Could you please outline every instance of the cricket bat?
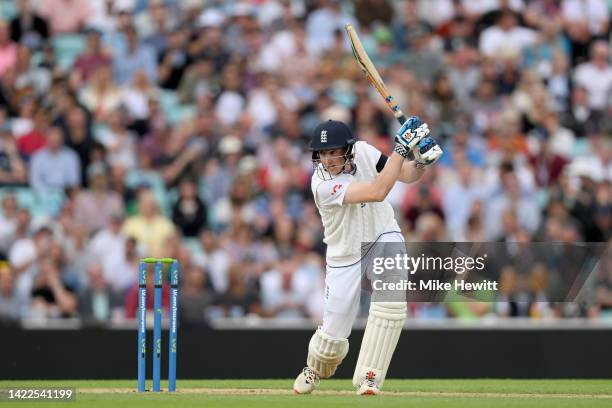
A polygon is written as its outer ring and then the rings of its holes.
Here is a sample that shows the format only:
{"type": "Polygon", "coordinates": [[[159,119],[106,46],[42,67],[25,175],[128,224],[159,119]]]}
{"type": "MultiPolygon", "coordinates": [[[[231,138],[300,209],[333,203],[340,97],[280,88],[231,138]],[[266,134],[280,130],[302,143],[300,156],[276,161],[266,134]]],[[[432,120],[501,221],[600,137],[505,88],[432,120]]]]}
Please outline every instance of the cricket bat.
{"type": "Polygon", "coordinates": [[[346,24],[345,28],[349,38],[354,56],[367,78],[384,100],[389,108],[393,113],[396,119],[402,124],[408,119],[406,117],[392,96],[389,92],[376,68],[367,54],[352,24],[346,24]]]}

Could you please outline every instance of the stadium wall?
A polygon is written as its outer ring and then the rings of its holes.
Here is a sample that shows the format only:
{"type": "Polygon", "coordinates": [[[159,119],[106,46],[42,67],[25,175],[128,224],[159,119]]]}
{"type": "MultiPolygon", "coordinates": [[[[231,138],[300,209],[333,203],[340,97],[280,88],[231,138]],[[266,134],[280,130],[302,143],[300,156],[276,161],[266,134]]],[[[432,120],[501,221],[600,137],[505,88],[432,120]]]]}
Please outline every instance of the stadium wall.
{"type": "MultiPolygon", "coordinates": [[[[407,378],[612,378],[612,330],[601,329],[593,330],[465,330],[419,329],[404,331],[389,373],[390,377],[407,378]]],[[[134,379],[136,385],[137,339],[135,330],[84,329],[78,330],[28,330],[11,328],[0,330],[0,342],[3,351],[0,355],[0,379],[134,379]]],[[[248,378],[290,378],[303,367],[306,356],[306,346],[312,334],[312,330],[218,330],[191,328],[180,330],[178,350],[178,379],[248,378]]],[[[352,335],[349,354],[337,373],[338,377],[350,379],[364,330],[355,330],[352,335]]],[[[151,338],[148,338],[147,367],[151,379],[151,338]]],[[[161,373],[168,373],[165,358],[161,373]]],[[[167,332],[164,333],[164,346],[167,346],[167,332]]]]}

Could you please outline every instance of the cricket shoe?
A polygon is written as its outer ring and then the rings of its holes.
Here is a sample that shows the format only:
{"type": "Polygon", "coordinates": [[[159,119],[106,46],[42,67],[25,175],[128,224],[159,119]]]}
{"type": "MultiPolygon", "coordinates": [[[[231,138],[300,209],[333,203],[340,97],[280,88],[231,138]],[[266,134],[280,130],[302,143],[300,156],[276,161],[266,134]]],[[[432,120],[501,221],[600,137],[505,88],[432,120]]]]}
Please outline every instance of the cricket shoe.
{"type": "Polygon", "coordinates": [[[374,380],[376,374],[372,371],[369,371],[366,376],[357,389],[357,395],[377,395],[380,393],[380,389],[374,380]]]}
{"type": "Polygon", "coordinates": [[[305,367],[302,371],[297,377],[294,383],[293,389],[294,393],[299,394],[309,394],[319,385],[320,381],[319,375],[313,370],[309,367],[305,367]]]}

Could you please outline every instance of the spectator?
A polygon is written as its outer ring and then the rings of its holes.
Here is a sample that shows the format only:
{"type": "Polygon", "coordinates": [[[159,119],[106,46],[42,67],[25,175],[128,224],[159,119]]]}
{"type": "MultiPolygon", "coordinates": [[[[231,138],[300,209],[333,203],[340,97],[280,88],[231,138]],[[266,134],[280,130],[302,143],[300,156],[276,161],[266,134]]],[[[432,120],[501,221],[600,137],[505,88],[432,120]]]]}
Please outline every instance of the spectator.
{"type": "MultiPolygon", "coordinates": [[[[28,97],[24,97],[19,102],[20,104],[17,116],[10,125],[15,138],[19,138],[28,132],[33,128],[33,120],[39,106],[38,100],[36,98],[28,97]]],[[[12,74],[16,73],[12,70],[12,74]]]]}
{"type": "Polygon", "coordinates": [[[393,12],[394,11],[390,1],[386,0],[357,0],[355,3],[355,16],[361,26],[371,28],[374,23],[381,23],[388,25],[392,22],[393,12]]]}
{"type": "Polygon", "coordinates": [[[203,249],[205,258],[205,262],[207,273],[207,279],[210,283],[216,294],[225,293],[229,286],[229,271],[232,261],[228,252],[223,247],[219,241],[220,237],[207,230],[205,230],[200,233],[199,239],[203,249]]]}
{"type": "MultiPolygon", "coordinates": [[[[470,212],[467,223],[465,234],[462,238],[467,242],[486,242],[486,235],[484,229],[484,224],[482,220],[482,201],[475,201],[472,206],[470,212]]],[[[462,241],[461,237],[458,237],[458,241],[462,241]]]]}
{"type": "Polygon", "coordinates": [[[241,90],[241,77],[240,68],[235,65],[226,65],[221,74],[222,82],[221,86],[222,90],[216,101],[215,108],[215,113],[222,125],[229,127],[236,125],[241,116],[240,112],[245,108],[246,102],[241,90]]]}
{"type": "MultiPolygon", "coordinates": [[[[3,212],[7,217],[2,221],[0,221],[1,227],[7,235],[3,235],[8,241],[3,249],[0,249],[1,252],[8,253],[11,248],[20,240],[29,237],[31,234],[31,219],[29,211],[25,208],[16,208],[14,219],[11,212],[10,205],[5,209],[3,205],[3,212]]],[[[10,201],[11,194],[6,195],[10,201]]]]}
{"type": "Polygon", "coordinates": [[[31,56],[32,51],[28,47],[20,46],[17,50],[17,58],[15,66],[15,73],[16,77],[15,82],[18,90],[29,95],[37,97],[41,97],[47,93],[50,87],[52,79],[51,71],[43,66],[37,66],[32,63],[31,56]]]}
{"type": "Polygon", "coordinates": [[[433,212],[425,212],[420,214],[414,223],[414,234],[409,238],[417,242],[442,242],[446,241],[446,235],[443,222],[439,215],[433,212]]]}
{"type": "Polygon", "coordinates": [[[230,191],[234,176],[235,168],[238,163],[239,157],[243,147],[242,142],[237,138],[233,136],[226,136],[220,140],[218,148],[222,156],[222,162],[210,161],[206,179],[208,185],[206,198],[207,204],[214,205],[220,198],[228,196],[230,191]]]}
{"type": "Polygon", "coordinates": [[[64,137],[63,130],[58,127],[53,127],[48,130],[46,147],[38,152],[32,157],[30,169],[30,183],[33,189],[42,194],[51,190],[79,186],[81,182],[80,173],[80,162],[78,156],[70,149],[64,146],[64,137]]]}
{"type": "Polygon", "coordinates": [[[213,296],[206,290],[206,274],[199,267],[193,266],[187,270],[183,269],[183,288],[180,292],[179,307],[180,309],[179,314],[181,321],[184,325],[197,326],[206,325],[207,309],[214,301],[213,296]]]}
{"type": "Polygon", "coordinates": [[[92,13],[87,23],[88,28],[99,31],[103,33],[109,33],[120,28],[118,21],[122,13],[125,16],[131,17],[132,6],[131,1],[99,0],[91,3],[92,13]]]}
{"type": "Polygon", "coordinates": [[[40,263],[40,268],[33,284],[31,296],[32,296],[32,311],[35,316],[40,316],[44,318],[65,317],[71,317],[76,315],[78,306],[78,299],[75,293],[75,288],[64,282],[62,272],[59,266],[52,260],[47,258],[43,258],[40,263]]]}
{"type": "Polygon", "coordinates": [[[448,70],[448,77],[454,94],[460,102],[465,103],[469,101],[480,80],[480,70],[474,63],[475,56],[473,51],[466,47],[462,47],[453,53],[451,61],[451,65],[448,70]]]}
{"type": "Polygon", "coordinates": [[[341,2],[338,0],[318,0],[318,7],[307,17],[306,28],[307,42],[312,48],[320,52],[326,51],[332,48],[334,42],[335,32],[343,30],[345,24],[350,23],[357,28],[357,21],[351,16],[347,15],[342,11],[341,2]]]}
{"type": "Polygon", "coordinates": [[[603,112],[610,106],[610,94],[612,91],[612,68],[608,60],[608,44],[603,41],[596,41],[591,47],[591,57],[590,61],[577,66],[574,76],[574,81],[580,86],[584,87],[588,92],[588,103],[590,108],[597,111],[603,112]]]}
{"type": "Polygon", "coordinates": [[[86,47],[83,53],[74,61],[72,74],[75,82],[77,84],[87,83],[97,69],[103,66],[110,66],[113,60],[103,51],[101,41],[101,33],[94,30],[91,30],[87,35],[86,47]]]}
{"type": "Polygon", "coordinates": [[[117,301],[109,285],[106,281],[103,273],[101,265],[97,263],[93,263],[88,267],[89,285],[79,297],[79,316],[89,322],[95,322],[100,323],[109,322],[112,316],[113,310],[117,301]]]}
{"type": "Polygon", "coordinates": [[[10,27],[6,21],[0,21],[0,79],[11,69],[16,65],[17,61],[17,52],[18,46],[11,40],[10,33],[10,27]]]}
{"type": "Polygon", "coordinates": [[[29,304],[29,299],[16,290],[14,276],[9,264],[4,260],[0,260],[0,322],[5,320],[16,321],[23,317],[27,316],[29,304]]]}
{"type": "Polygon", "coordinates": [[[81,253],[83,249],[74,244],[74,237],[75,233],[73,230],[77,230],[80,228],[71,226],[72,230],[63,231],[56,234],[60,237],[52,243],[46,256],[52,260],[59,270],[63,283],[75,293],[81,291],[83,283],[86,279],[86,272],[85,268],[81,269],[74,268],[81,265],[83,263],[77,262],[73,263],[74,259],[69,258],[66,248],[73,247],[81,253]]]}
{"type": "Polygon", "coordinates": [[[51,247],[52,241],[52,231],[47,227],[40,227],[32,236],[28,235],[20,237],[15,242],[10,249],[9,256],[9,261],[15,277],[17,290],[23,295],[29,296],[32,286],[33,279],[35,275],[39,262],[51,247]]]}
{"type": "Polygon", "coordinates": [[[196,237],[207,224],[207,209],[204,204],[197,195],[197,186],[192,180],[184,179],[179,183],[179,197],[173,208],[173,222],[181,231],[184,236],[189,237],[196,237]]]}
{"type": "Polygon", "coordinates": [[[91,24],[92,28],[100,30],[103,34],[103,47],[108,54],[113,58],[116,54],[117,50],[121,48],[125,49],[126,33],[127,28],[133,25],[132,3],[128,0],[127,2],[116,2],[110,5],[110,14],[103,15],[101,20],[95,18],[91,20],[91,24]]]}
{"type": "Polygon", "coordinates": [[[106,157],[108,162],[111,167],[121,167],[127,169],[133,169],[136,165],[136,135],[125,127],[125,120],[119,110],[107,113],[107,126],[99,131],[96,136],[96,140],[104,146],[107,153],[106,157]]]}
{"type": "Polygon", "coordinates": [[[57,120],[65,130],[67,135],[66,146],[76,152],[79,158],[80,164],[80,172],[83,186],[88,179],[88,168],[92,159],[92,153],[95,147],[95,142],[92,135],[90,123],[90,118],[87,113],[82,107],[75,104],[71,107],[57,120]]]}
{"type": "Polygon", "coordinates": [[[122,215],[119,213],[113,215],[107,227],[97,232],[90,241],[88,250],[94,260],[102,265],[105,280],[109,282],[116,294],[123,294],[136,282],[137,276],[137,265],[139,254],[136,242],[133,238],[127,238],[121,231],[123,220],[122,215]]]}
{"type": "Polygon", "coordinates": [[[404,215],[407,221],[408,221],[413,225],[415,225],[417,220],[422,214],[431,213],[436,214],[440,219],[444,219],[444,214],[441,205],[440,192],[434,191],[427,185],[421,185],[416,188],[408,190],[407,196],[409,196],[413,199],[405,201],[408,203],[404,215]]]}
{"type": "Polygon", "coordinates": [[[33,126],[31,130],[20,136],[17,140],[17,146],[21,155],[27,159],[29,159],[37,152],[45,148],[47,141],[47,134],[49,130],[49,115],[42,107],[35,112],[34,117],[33,126]]]}
{"type": "Polygon", "coordinates": [[[93,114],[95,118],[100,120],[105,119],[110,112],[114,111],[119,107],[121,100],[121,93],[118,87],[116,87],[113,81],[113,72],[111,68],[106,66],[100,66],[94,73],[88,85],[80,91],[79,99],[88,110],[93,114]]]}
{"type": "Polygon", "coordinates": [[[9,131],[5,129],[0,129],[0,185],[6,186],[13,185],[21,185],[26,183],[27,179],[27,168],[20,156],[14,139],[9,131]]]}
{"type": "Polygon", "coordinates": [[[19,209],[15,195],[9,192],[2,198],[2,210],[0,213],[0,255],[5,255],[7,250],[13,241],[14,243],[18,220],[18,213],[19,209]]]}
{"type": "Polygon", "coordinates": [[[176,14],[172,12],[167,4],[165,4],[164,0],[148,0],[147,9],[140,11],[135,18],[135,23],[138,33],[141,38],[149,39],[158,34],[164,35],[163,34],[173,31],[178,25],[176,14]]]}
{"type": "Polygon", "coordinates": [[[222,308],[224,316],[231,317],[243,317],[252,314],[259,314],[261,309],[259,297],[253,282],[248,279],[241,270],[240,264],[234,264],[229,271],[229,285],[227,291],[218,297],[216,303],[222,308]]]}
{"type": "Polygon", "coordinates": [[[200,170],[197,165],[198,161],[208,149],[208,142],[200,135],[193,135],[193,127],[177,127],[171,139],[166,142],[165,146],[160,158],[161,169],[161,173],[167,185],[174,186],[181,178],[195,175],[200,170]]]}
{"type": "MultiPolygon", "coordinates": [[[[517,228],[519,227],[532,234],[540,224],[541,215],[534,196],[529,193],[525,193],[521,192],[520,186],[516,175],[512,172],[504,172],[502,175],[502,193],[489,199],[485,215],[485,229],[487,232],[487,239],[492,240],[498,240],[504,237],[502,227],[508,229],[508,223],[505,227],[502,221],[516,222],[517,228]],[[516,217],[516,221],[512,219],[509,217],[516,217]]],[[[514,227],[510,230],[514,231],[514,227]]]]}
{"type": "Polygon", "coordinates": [[[396,21],[393,26],[395,46],[396,49],[403,50],[411,49],[412,44],[416,44],[417,38],[425,32],[430,32],[432,29],[431,25],[425,20],[424,14],[419,13],[417,9],[418,6],[416,1],[407,1],[402,4],[403,6],[401,18],[396,21]]]}
{"type": "Polygon", "coordinates": [[[472,1],[468,0],[462,0],[462,4],[465,9],[466,13],[475,18],[482,17],[484,18],[488,13],[495,12],[499,7],[503,10],[518,12],[523,9],[524,5],[522,0],[510,0],[506,1],[502,0],[476,0],[472,1]]]}
{"type": "MultiPolygon", "coordinates": [[[[573,164],[570,170],[578,176],[579,180],[578,184],[579,188],[575,199],[570,208],[570,213],[578,223],[579,231],[587,242],[601,242],[605,240],[609,234],[609,229],[600,229],[600,224],[596,215],[604,215],[609,208],[609,199],[607,198],[605,185],[600,192],[598,183],[601,182],[604,174],[602,167],[598,167],[596,162],[591,165],[582,160],[573,164]]],[[[610,153],[608,152],[598,153],[609,157],[610,153]]],[[[604,160],[609,160],[609,158],[604,157],[604,160]]],[[[606,225],[605,220],[602,226],[606,225]]]]}
{"type": "Polygon", "coordinates": [[[460,120],[454,124],[454,132],[444,145],[444,156],[440,159],[440,164],[452,167],[458,166],[458,162],[466,160],[473,166],[482,167],[486,164],[486,146],[484,141],[475,134],[472,134],[465,123],[460,120]]]}
{"type": "Polygon", "coordinates": [[[200,18],[201,31],[192,45],[193,55],[213,61],[215,70],[218,74],[230,61],[231,55],[227,49],[223,38],[223,34],[221,25],[224,20],[224,16],[216,10],[212,9],[204,12],[200,18]]]}
{"type": "Polygon", "coordinates": [[[443,135],[446,129],[452,128],[453,125],[456,121],[459,111],[457,100],[452,88],[448,77],[444,74],[439,74],[434,79],[431,95],[432,99],[432,107],[435,112],[436,120],[440,125],[440,131],[443,135]]]}
{"type": "Polygon", "coordinates": [[[568,161],[565,157],[554,152],[550,142],[544,140],[540,145],[538,152],[531,157],[531,163],[533,167],[537,183],[541,186],[552,186],[557,183],[568,161]]]}
{"type": "Polygon", "coordinates": [[[41,5],[40,14],[48,21],[51,33],[55,35],[59,34],[74,33],[82,31],[85,27],[87,22],[91,15],[91,11],[87,0],[45,0],[41,5]]]}
{"type": "Polygon", "coordinates": [[[46,20],[39,16],[32,8],[30,4],[30,0],[16,0],[16,4],[18,13],[11,21],[11,37],[14,42],[20,43],[33,50],[38,50],[42,48],[42,43],[49,38],[49,30],[46,20]]]}
{"type": "Polygon", "coordinates": [[[447,223],[451,238],[456,239],[465,235],[468,225],[474,203],[482,198],[482,193],[479,180],[475,177],[475,171],[469,163],[461,162],[456,165],[457,180],[444,191],[443,200],[443,204],[444,214],[447,214],[447,223]]]}
{"type": "Polygon", "coordinates": [[[443,56],[441,51],[437,45],[434,34],[428,26],[424,25],[418,27],[410,30],[406,36],[408,39],[408,45],[410,52],[410,58],[406,58],[403,63],[408,70],[413,73],[416,79],[422,82],[425,86],[430,87],[434,78],[442,71],[443,67],[442,62],[443,56]]]}
{"type": "Polygon", "coordinates": [[[555,106],[558,111],[564,111],[568,109],[571,90],[571,77],[568,68],[568,60],[564,54],[556,53],[553,57],[551,67],[552,72],[547,76],[547,89],[555,102],[555,106]]]}
{"type": "MultiPolygon", "coordinates": [[[[137,281],[130,288],[125,298],[125,317],[134,319],[136,316],[139,305],[139,286],[137,281]]],[[[147,311],[151,311],[154,310],[154,273],[150,271],[146,275],[146,298],[145,302],[147,311]]],[[[162,313],[166,313],[169,308],[170,292],[168,285],[163,285],[162,292],[162,313]]]]}
{"type": "Polygon", "coordinates": [[[562,14],[565,22],[570,32],[581,29],[586,28],[590,34],[594,37],[602,36],[609,32],[610,25],[610,16],[609,7],[604,0],[562,0],[562,14]]]}
{"type": "Polygon", "coordinates": [[[597,187],[595,201],[595,212],[594,216],[596,225],[602,233],[602,235],[605,240],[609,240],[612,236],[612,191],[611,182],[605,182],[599,184],[597,187]]]}
{"type": "Polygon", "coordinates": [[[123,88],[121,105],[125,107],[133,125],[136,122],[144,122],[148,119],[150,111],[150,104],[153,100],[157,100],[160,96],[160,90],[153,84],[149,80],[144,70],[139,70],[134,73],[133,85],[123,88]]]}
{"type": "Polygon", "coordinates": [[[192,63],[190,55],[185,51],[186,41],[182,30],[175,30],[167,35],[168,38],[167,45],[163,51],[159,56],[159,83],[162,88],[176,90],[178,87],[188,66],[192,63]]]}
{"type": "Polygon", "coordinates": [[[110,224],[111,218],[114,214],[120,214],[124,212],[123,203],[121,197],[115,192],[109,189],[107,170],[102,163],[96,163],[89,167],[88,172],[90,190],[81,191],[77,193],[74,205],[74,216],[77,223],[82,226],[90,233],[101,229],[110,224]]]}
{"type": "Polygon", "coordinates": [[[139,192],[138,199],[138,214],[127,219],[123,227],[123,233],[128,236],[135,238],[139,244],[143,245],[145,251],[155,257],[164,257],[164,244],[167,238],[176,232],[171,221],[164,216],[160,214],[153,193],[150,189],[143,189],[139,192]]]}
{"type": "Polygon", "coordinates": [[[528,300],[528,295],[521,287],[520,277],[512,266],[506,266],[501,270],[499,284],[500,290],[497,298],[495,304],[497,314],[504,317],[525,317],[529,316],[529,308],[530,304],[528,300]]]}
{"type": "Polygon", "coordinates": [[[486,56],[490,57],[497,56],[495,57],[517,58],[525,48],[533,44],[536,40],[536,36],[533,30],[518,26],[516,15],[511,11],[503,11],[499,16],[497,24],[483,31],[480,38],[479,47],[480,51],[486,56]]]}
{"type": "Polygon", "coordinates": [[[115,50],[114,63],[115,80],[118,85],[132,85],[135,72],[139,70],[144,70],[147,74],[149,81],[155,82],[157,78],[156,61],[155,51],[149,46],[141,42],[135,29],[132,25],[125,30],[125,46],[115,50]]]}
{"type": "Polygon", "coordinates": [[[557,55],[561,55],[567,58],[570,53],[570,45],[568,40],[561,32],[561,25],[555,20],[541,22],[542,27],[540,32],[537,35],[537,39],[534,43],[529,45],[525,48],[523,56],[524,60],[524,64],[527,68],[536,69],[542,77],[547,78],[551,76],[553,59],[557,55]]]}
{"type": "MultiPolygon", "coordinates": [[[[215,305],[205,307],[207,317],[259,315],[317,315],[321,309],[322,229],[309,190],[311,163],[306,147],[315,122],[338,117],[353,125],[356,137],[375,145],[388,156],[395,124],[356,66],[342,28],[355,10],[364,27],[360,32],[364,45],[376,62],[390,90],[402,108],[425,119],[446,150],[439,165],[414,187],[395,186],[390,203],[407,217],[402,226],[407,240],[453,240],[527,242],[532,239],[567,242],[608,240],[611,228],[610,88],[607,84],[609,15],[602,7],[606,0],[410,0],[398,2],[383,0],[337,1],[265,1],[205,6],[201,1],[39,0],[40,19],[26,0],[18,0],[18,14],[0,34],[0,185],[19,185],[14,197],[0,188],[7,199],[0,223],[0,251],[10,255],[14,292],[28,300],[44,254],[60,267],[63,284],[92,292],[103,287],[98,273],[85,273],[91,261],[99,263],[113,297],[133,314],[137,306],[136,281],[139,256],[176,256],[193,277],[195,313],[200,319],[204,313],[197,297],[209,289],[215,293],[215,305]],[[63,69],[71,43],[88,42],[68,73],[63,69]],[[46,143],[59,135],[54,125],[64,129],[66,137],[53,155],[46,143]],[[277,270],[278,257],[294,264],[289,274],[277,270]],[[290,285],[310,279],[319,285],[311,290],[290,285]],[[297,293],[308,292],[306,300],[293,303],[284,301],[297,293]],[[381,5],[366,16],[367,3],[381,5]],[[283,280],[288,288],[272,290],[283,280]],[[95,26],[101,33],[82,31],[95,26]],[[78,271],[80,282],[69,282],[78,271]],[[166,212],[159,212],[152,195],[166,212]]],[[[492,310],[458,302],[459,307],[414,308],[417,316],[484,316],[492,310]]],[[[559,308],[560,316],[594,316],[590,308],[559,308]]],[[[535,308],[531,314],[549,316],[549,310],[535,308]]],[[[102,300],[98,315],[110,317],[102,300]]],[[[530,314],[528,309],[499,315],[530,314]]],[[[506,303],[520,302],[510,294],[506,303]]]]}
{"type": "Polygon", "coordinates": [[[271,317],[277,316],[282,317],[302,317],[307,316],[306,305],[310,292],[317,281],[308,273],[309,269],[298,268],[298,264],[292,258],[279,261],[276,267],[264,273],[260,278],[262,307],[264,314],[271,317]]]}
{"type": "Polygon", "coordinates": [[[601,112],[592,109],[588,102],[588,89],[578,85],[572,89],[570,102],[568,108],[561,116],[562,124],[575,132],[576,137],[581,138],[585,137],[590,129],[599,128],[602,121],[602,116],[601,112]]]}
{"type": "Polygon", "coordinates": [[[575,135],[571,130],[564,127],[559,124],[558,115],[554,112],[548,112],[545,117],[541,127],[536,130],[537,134],[543,139],[541,143],[546,143],[552,154],[557,155],[565,159],[569,159],[573,153],[572,148],[575,142],[575,135]]]}

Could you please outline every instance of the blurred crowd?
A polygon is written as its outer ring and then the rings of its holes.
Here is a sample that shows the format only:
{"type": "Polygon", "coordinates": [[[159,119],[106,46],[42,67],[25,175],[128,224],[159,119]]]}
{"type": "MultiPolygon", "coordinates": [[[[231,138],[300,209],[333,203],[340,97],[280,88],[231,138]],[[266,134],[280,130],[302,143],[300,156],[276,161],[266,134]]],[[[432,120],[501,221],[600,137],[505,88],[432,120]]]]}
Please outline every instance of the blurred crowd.
{"type": "MultiPolygon", "coordinates": [[[[407,241],[610,242],[612,227],[612,66],[610,62],[610,0],[256,0],[232,2],[205,0],[0,0],[0,254],[0,318],[74,317],[103,322],[134,317],[137,305],[136,277],[141,256],[176,257],[181,263],[181,317],[184,323],[201,324],[219,317],[321,317],[323,299],[324,249],[321,226],[310,190],[311,161],[307,150],[311,132],[319,121],[331,118],[348,122],[357,136],[389,154],[397,124],[355,64],[343,27],[351,22],[404,112],[424,118],[443,147],[446,155],[415,185],[396,185],[390,196],[407,241]]],[[[511,291],[500,302],[462,307],[412,305],[412,316],[540,316],[542,299],[531,308],[508,307],[511,291]]],[[[604,316],[612,311],[612,271],[598,271],[596,299],[577,315],[604,316]]],[[[550,306],[546,315],[565,316],[565,308],[550,306]]]]}

